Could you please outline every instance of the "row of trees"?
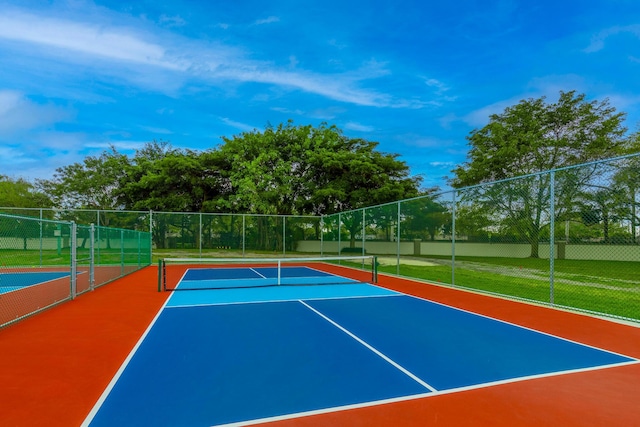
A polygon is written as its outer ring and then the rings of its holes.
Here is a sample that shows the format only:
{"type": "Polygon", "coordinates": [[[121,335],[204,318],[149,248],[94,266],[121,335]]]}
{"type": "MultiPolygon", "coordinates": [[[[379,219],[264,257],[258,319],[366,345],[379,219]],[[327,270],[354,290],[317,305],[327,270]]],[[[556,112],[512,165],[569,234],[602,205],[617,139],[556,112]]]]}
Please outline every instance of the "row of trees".
{"type": "Polygon", "coordinates": [[[291,122],[275,127],[269,127],[263,132],[254,131],[223,139],[223,145],[201,152],[173,148],[168,142],[150,142],[130,158],[113,148],[96,157],[86,157],[83,162],[59,168],[52,179],[38,181],[39,188],[48,195],[56,206],[67,208],[150,210],[176,212],[223,212],[292,215],[299,214],[324,214],[418,195],[420,179],[409,175],[409,167],[395,155],[377,152],[377,143],[359,139],[350,139],[334,126],[295,126],[291,122]]]}
{"type": "MultiPolygon", "coordinates": [[[[150,210],[176,212],[219,212],[293,215],[300,214],[325,215],[435,193],[436,189],[420,190],[421,178],[410,175],[408,165],[396,155],[379,152],[375,142],[347,137],[336,126],[298,126],[288,123],[223,139],[223,143],[204,152],[173,148],[168,142],[150,142],[130,157],[112,149],[57,170],[52,179],[32,183],[0,176],[0,205],[53,206],[62,208],[150,210]]],[[[624,113],[618,112],[606,101],[591,101],[573,92],[561,92],[557,102],[549,103],[544,97],[524,100],[500,113],[491,116],[487,125],[470,133],[467,161],[454,169],[449,184],[455,188],[466,188],[461,194],[462,211],[471,214],[457,225],[456,230],[475,228],[475,233],[511,234],[532,243],[531,256],[537,257],[537,243],[549,222],[551,194],[554,189],[555,221],[577,221],[583,224],[602,224],[608,240],[608,229],[617,221],[631,221],[634,240],[638,218],[636,196],[640,187],[638,165],[631,162],[614,171],[602,166],[565,170],[567,166],[608,158],[640,150],[640,134],[628,135],[624,123],[624,113]],[[537,175],[493,185],[477,185],[551,169],[563,169],[555,174],[537,175]]],[[[449,230],[447,208],[434,197],[424,197],[404,218],[409,228],[432,238],[449,230]]],[[[155,226],[163,236],[172,224],[159,224],[155,226]]],[[[355,218],[352,227],[355,234],[359,226],[355,218]]],[[[110,225],[106,216],[101,225],[110,225]]]]}
{"type": "MultiPolygon", "coordinates": [[[[377,151],[377,142],[348,138],[336,126],[297,126],[290,122],[275,127],[269,126],[263,131],[246,132],[224,140],[219,146],[203,151],[176,149],[167,142],[149,142],[131,158],[113,148],[98,155],[86,157],[83,161],[59,168],[52,179],[37,181],[29,190],[43,199],[15,201],[0,197],[0,205],[19,205],[23,207],[52,206],[62,209],[115,209],[172,212],[206,212],[281,215],[321,215],[419,195],[421,178],[410,175],[408,165],[396,155],[377,151]]],[[[179,223],[174,223],[176,217],[159,215],[154,222],[156,244],[160,247],[168,246],[167,236],[193,229],[195,224],[186,224],[189,218],[179,216],[179,223]]],[[[266,218],[259,221],[257,238],[266,248],[271,246],[269,224],[266,218]]],[[[113,222],[113,215],[105,214],[99,221],[102,225],[122,226],[113,222]]]]}
{"type": "Polygon", "coordinates": [[[611,209],[615,206],[624,206],[622,217],[631,221],[634,241],[638,219],[635,207],[638,171],[636,163],[630,162],[615,170],[599,165],[588,167],[565,169],[569,166],[640,151],[640,134],[626,135],[627,130],[624,126],[624,113],[617,112],[607,101],[587,101],[585,95],[562,91],[557,102],[548,104],[544,98],[525,100],[499,114],[491,115],[489,125],[472,132],[468,138],[470,146],[468,161],[454,170],[456,177],[450,181],[457,188],[558,168],[558,173],[537,175],[528,179],[508,181],[499,185],[476,187],[465,191],[465,197],[489,213],[503,217],[508,224],[517,224],[518,234],[531,243],[531,257],[538,257],[538,244],[541,232],[550,222],[550,206],[553,201],[554,220],[603,223],[606,241],[611,209]]]}
{"type": "MultiPolygon", "coordinates": [[[[487,126],[470,132],[467,161],[452,172],[456,175],[448,181],[451,186],[461,190],[456,193],[456,234],[460,237],[483,241],[515,241],[531,243],[531,257],[538,257],[538,242],[550,237],[551,216],[557,225],[554,231],[561,240],[581,239],[611,243],[614,233],[618,242],[638,242],[640,182],[640,157],[631,157],[614,162],[593,164],[577,168],[569,166],[587,163],[640,151],[640,133],[628,135],[623,123],[625,114],[616,111],[607,101],[587,101],[585,95],[562,91],[557,102],[549,104],[544,97],[525,100],[499,114],[492,115],[487,126]],[[556,170],[552,173],[536,174],[547,170],[556,170]]],[[[454,215],[450,193],[400,203],[399,215],[396,207],[376,208],[343,216],[343,225],[351,236],[362,234],[362,220],[366,222],[365,233],[377,230],[380,238],[400,221],[401,238],[435,239],[436,235],[446,236],[451,232],[454,215]]]]}
{"type": "Polygon", "coordinates": [[[509,243],[531,243],[531,256],[538,256],[538,245],[554,235],[556,240],[568,243],[612,243],[621,244],[638,243],[640,195],[640,154],[606,161],[462,188],[454,191],[440,192],[404,201],[344,213],[325,218],[331,233],[328,240],[336,240],[339,234],[343,242],[349,239],[356,243],[365,235],[368,240],[393,241],[398,236],[403,240],[449,240],[455,224],[456,239],[480,242],[509,243]],[[556,226],[551,230],[552,218],[556,226]]]}

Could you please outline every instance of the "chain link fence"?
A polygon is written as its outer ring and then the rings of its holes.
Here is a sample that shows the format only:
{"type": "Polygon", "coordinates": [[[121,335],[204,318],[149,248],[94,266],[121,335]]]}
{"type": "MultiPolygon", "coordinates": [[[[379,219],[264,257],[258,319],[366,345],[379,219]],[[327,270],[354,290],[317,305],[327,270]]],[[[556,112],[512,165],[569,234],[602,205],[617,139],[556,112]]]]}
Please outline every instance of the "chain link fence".
{"type": "MultiPolygon", "coordinates": [[[[146,211],[69,210],[0,208],[4,212],[37,217],[43,224],[53,220],[72,221],[78,224],[95,224],[97,264],[108,261],[115,274],[124,274],[137,263],[144,266],[151,262],[151,247],[136,253],[128,250],[134,247],[137,234],[127,235],[131,231],[152,233],[153,251],[160,257],[198,256],[202,257],[330,255],[378,255],[381,272],[482,291],[495,294],[638,321],[640,317],[640,187],[640,153],[501,181],[463,188],[322,217],[197,213],[173,213],[146,211]],[[112,231],[113,227],[130,230],[112,231]],[[120,240],[128,243],[111,244],[120,240]]],[[[40,232],[37,226],[21,231],[30,238],[40,232]]],[[[86,242],[82,236],[79,250],[86,250],[86,242]]]]}
{"type": "Polygon", "coordinates": [[[320,237],[320,226],[321,218],[317,216],[297,216],[203,213],[180,213],[144,211],[96,210],[70,210],[0,207],[0,212],[43,219],[51,219],[76,222],[78,224],[94,224],[101,226],[151,232],[154,252],[163,256],[199,255],[198,256],[222,254],[226,256],[283,255],[294,255],[300,251],[299,244],[305,252],[305,241],[318,241],[320,237]]]}
{"type": "Polygon", "coordinates": [[[464,188],[323,217],[321,240],[305,244],[308,251],[330,254],[378,254],[382,272],[483,291],[495,294],[638,321],[640,316],[640,156],[638,154],[464,188]]]}
{"type": "Polygon", "coordinates": [[[0,214],[0,327],[4,326],[64,301],[70,300],[81,294],[148,265],[151,258],[151,235],[147,232],[90,225],[78,225],[74,222],[46,219],[43,211],[37,210],[38,218],[14,215],[0,214]]]}

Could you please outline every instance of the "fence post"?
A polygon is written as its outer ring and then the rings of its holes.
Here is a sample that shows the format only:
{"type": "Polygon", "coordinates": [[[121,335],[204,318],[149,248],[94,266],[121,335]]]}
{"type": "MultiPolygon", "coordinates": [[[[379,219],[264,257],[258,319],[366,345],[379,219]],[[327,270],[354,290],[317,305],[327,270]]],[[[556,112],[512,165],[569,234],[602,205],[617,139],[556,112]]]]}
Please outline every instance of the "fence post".
{"type": "Polygon", "coordinates": [[[95,245],[94,243],[95,231],[95,227],[93,223],[90,226],[90,243],[89,266],[89,278],[90,290],[93,291],[95,287],[95,266],[94,249],[95,245]]]}
{"type": "Polygon", "coordinates": [[[39,211],[40,216],[39,227],[39,264],[41,268],[43,265],[43,210],[41,207],[39,211]]]}
{"type": "Polygon", "coordinates": [[[141,239],[142,234],[140,231],[136,231],[138,243],[137,242],[138,262],[138,269],[142,268],[141,267],[141,258],[142,254],[141,239]]]}
{"type": "Polygon", "coordinates": [[[324,241],[323,236],[324,238],[324,215],[322,215],[320,221],[320,256],[323,256],[324,241]]]}
{"type": "Polygon", "coordinates": [[[362,256],[365,256],[365,214],[366,208],[363,208],[362,211],[362,256]]]}
{"type": "Polygon", "coordinates": [[[77,279],[77,226],[75,222],[71,222],[70,227],[70,240],[69,238],[70,246],[71,269],[70,286],[71,299],[75,299],[76,295],[77,279]]]}
{"type": "Polygon", "coordinates": [[[456,222],[456,190],[452,190],[452,217],[451,240],[451,252],[452,256],[451,267],[451,285],[455,285],[455,242],[456,230],[455,226],[456,222]]]}
{"type": "Polygon", "coordinates": [[[150,237],[149,246],[149,264],[153,264],[153,249],[152,251],[153,243],[153,212],[150,208],[149,213],[149,233],[150,237]]]}
{"type": "Polygon", "coordinates": [[[246,237],[246,216],[244,213],[242,216],[242,255],[243,259],[245,257],[246,237]]]}
{"type": "Polygon", "coordinates": [[[341,213],[338,213],[338,256],[342,255],[341,254],[341,213]]]}
{"type": "Polygon", "coordinates": [[[120,236],[121,256],[121,275],[122,277],[125,273],[125,264],[124,237],[124,229],[120,229],[120,236]]]}
{"type": "Polygon", "coordinates": [[[397,241],[396,248],[397,253],[396,268],[396,274],[400,276],[400,247],[401,249],[400,242],[400,223],[401,209],[401,205],[399,201],[397,204],[397,216],[396,239],[396,243],[397,241]]]}
{"type": "Polygon", "coordinates": [[[550,265],[550,303],[554,305],[554,279],[555,257],[555,171],[551,169],[550,174],[550,245],[549,249],[550,265]]]}

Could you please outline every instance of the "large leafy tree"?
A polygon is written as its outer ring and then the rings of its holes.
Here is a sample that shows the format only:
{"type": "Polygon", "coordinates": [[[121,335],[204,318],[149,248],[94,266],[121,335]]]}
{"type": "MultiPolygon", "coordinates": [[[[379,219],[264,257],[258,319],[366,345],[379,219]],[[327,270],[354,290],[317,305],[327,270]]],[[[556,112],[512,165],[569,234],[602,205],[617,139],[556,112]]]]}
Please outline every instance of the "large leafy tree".
{"type": "Polygon", "coordinates": [[[111,146],[111,149],[102,153],[98,156],[88,156],[81,162],[57,168],[52,180],[38,180],[39,186],[50,196],[55,206],[60,208],[89,209],[116,209],[122,207],[118,200],[119,192],[119,184],[129,159],[111,146]]]}
{"type": "MultiPolygon", "coordinates": [[[[0,175],[0,208],[10,208],[14,207],[23,208],[42,208],[51,206],[51,201],[44,193],[40,191],[31,183],[21,178],[15,179],[4,175],[0,175]]],[[[24,250],[27,250],[27,243],[29,238],[36,238],[40,235],[42,224],[31,220],[23,219],[17,218],[3,219],[0,223],[0,235],[22,238],[24,250]]],[[[8,213],[21,215],[22,214],[28,215],[27,211],[20,210],[16,212],[12,209],[8,209],[8,213]]],[[[51,211],[44,211],[39,214],[46,218],[51,218],[51,211]]]]}
{"type": "Polygon", "coordinates": [[[227,177],[232,193],[224,207],[232,211],[238,210],[272,214],[327,214],[414,196],[418,193],[419,179],[410,176],[408,166],[395,155],[378,151],[376,142],[348,138],[336,127],[323,124],[317,127],[307,126],[294,126],[291,121],[276,128],[269,127],[263,132],[253,131],[230,138],[223,138],[225,143],[219,149],[225,159],[231,162],[227,177]]]}
{"type": "Polygon", "coordinates": [[[0,175],[0,207],[40,208],[51,207],[51,201],[47,195],[38,189],[31,183],[21,178],[15,179],[4,175],[0,175]]]}
{"type": "Polygon", "coordinates": [[[187,150],[174,149],[168,142],[153,142],[145,145],[142,149],[138,150],[126,169],[119,183],[119,199],[128,209],[165,211],[172,212],[199,212],[206,211],[212,199],[219,197],[223,190],[219,177],[221,173],[217,164],[218,155],[210,152],[203,153],[187,150]]]}
{"type": "MultiPolygon", "coordinates": [[[[231,193],[229,197],[220,201],[224,209],[234,212],[240,211],[270,214],[329,214],[392,201],[417,195],[420,179],[409,175],[409,167],[397,155],[380,152],[376,142],[346,137],[337,127],[323,124],[317,127],[307,126],[295,126],[291,121],[276,127],[267,127],[264,132],[254,131],[230,138],[223,138],[225,143],[220,148],[223,158],[230,162],[227,177],[231,193]]],[[[357,215],[346,215],[343,221],[351,235],[351,246],[355,246],[355,235],[362,227],[362,217],[357,215]]]]}
{"type": "MultiPolygon", "coordinates": [[[[622,166],[617,171],[613,178],[613,183],[616,194],[620,195],[617,205],[620,217],[628,220],[630,224],[632,241],[635,243],[640,243],[638,240],[637,229],[640,224],[640,155],[635,155],[622,160],[622,166]]],[[[640,154],[640,132],[637,132],[629,137],[629,152],[640,154]]]]}
{"type": "MultiPolygon", "coordinates": [[[[175,149],[166,141],[153,141],[138,150],[126,169],[120,183],[119,199],[127,209],[172,212],[207,212],[224,191],[224,187],[221,172],[220,155],[216,152],[197,152],[190,150],[175,149]]],[[[178,231],[182,238],[195,239],[201,238],[198,232],[199,222],[196,217],[189,215],[156,215],[154,237],[159,248],[166,247],[166,238],[168,233],[178,231]]]]}
{"type": "MultiPolygon", "coordinates": [[[[585,95],[571,92],[560,92],[558,102],[548,103],[545,97],[523,100],[500,114],[491,115],[488,125],[471,132],[467,138],[469,142],[468,160],[454,170],[455,176],[450,183],[455,187],[469,186],[615,156],[623,151],[627,142],[624,136],[626,129],[623,125],[624,114],[617,112],[607,101],[588,101],[585,95]]],[[[512,228],[522,239],[531,243],[531,257],[538,257],[538,243],[542,227],[549,218],[550,184],[550,174],[544,174],[516,180],[465,190],[462,197],[480,204],[498,220],[512,228]]],[[[555,196],[557,203],[555,213],[559,218],[568,210],[581,185],[589,180],[596,168],[584,168],[570,172],[564,172],[557,175],[555,196]]]]}
{"type": "MultiPolygon", "coordinates": [[[[395,155],[379,152],[377,142],[347,138],[336,126],[296,126],[290,121],[277,127],[269,126],[263,131],[246,132],[231,138],[223,137],[223,144],[203,152],[173,148],[168,142],[149,142],[130,159],[113,149],[96,157],[87,157],[83,162],[60,168],[52,180],[42,181],[41,185],[51,196],[58,207],[108,209],[118,208],[177,212],[224,212],[274,215],[325,214],[417,196],[420,178],[410,176],[408,166],[395,155]]],[[[155,224],[161,236],[178,227],[182,236],[194,227],[189,217],[175,215],[177,223],[155,224]]],[[[257,228],[265,232],[271,226],[260,218],[257,228]]],[[[358,230],[359,224],[355,219],[349,229],[358,230]]]]}

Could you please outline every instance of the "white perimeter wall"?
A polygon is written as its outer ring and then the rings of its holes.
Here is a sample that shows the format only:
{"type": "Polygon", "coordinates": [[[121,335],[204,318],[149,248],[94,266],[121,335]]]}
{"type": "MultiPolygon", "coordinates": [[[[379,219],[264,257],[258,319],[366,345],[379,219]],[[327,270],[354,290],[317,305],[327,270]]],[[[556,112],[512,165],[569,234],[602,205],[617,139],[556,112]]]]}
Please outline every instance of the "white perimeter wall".
{"type": "MultiPolygon", "coordinates": [[[[564,245],[565,259],[590,260],[640,261],[640,246],[630,245],[564,245]]],[[[531,246],[527,244],[502,244],[455,242],[455,256],[501,257],[518,258],[526,258],[530,256],[531,246]]],[[[418,255],[427,256],[432,255],[451,256],[452,248],[450,242],[400,242],[399,248],[400,255],[418,255]],[[419,245],[419,254],[416,250],[416,245],[419,245]]],[[[396,255],[398,251],[398,242],[374,242],[366,241],[365,245],[366,253],[376,255],[396,255]]],[[[297,241],[296,250],[300,252],[321,253],[321,241],[297,241]]],[[[326,254],[338,254],[338,242],[322,242],[322,252],[326,254]]],[[[549,244],[539,244],[539,257],[544,258],[549,258],[549,244]]],[[[349,241],[340,243],[341,248],[349,248],[349,241]]],[[[558,258],[558,244],[555,244],[555,257],[558,258]]],[[[356,246],[361,247],[362,241],[357,241],[356,246]]]]}

